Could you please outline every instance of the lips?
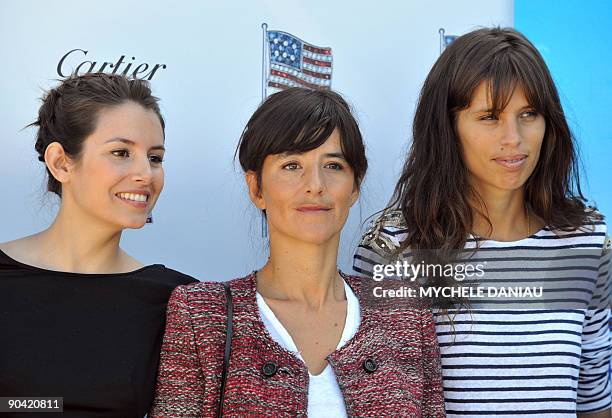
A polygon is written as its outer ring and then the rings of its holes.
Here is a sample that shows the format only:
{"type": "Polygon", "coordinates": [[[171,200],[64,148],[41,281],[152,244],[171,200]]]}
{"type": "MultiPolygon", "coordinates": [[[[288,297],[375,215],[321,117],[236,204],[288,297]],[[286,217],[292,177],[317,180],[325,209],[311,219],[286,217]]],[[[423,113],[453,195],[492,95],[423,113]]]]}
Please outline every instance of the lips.
{"type": "Polygon", "coordinates": [[[498,157],[493,160],[498,164],[505,168],[509,170],[515,170],[519,169],[523,166],[527,159],[527,155],[523,154],[507,156],[502,157],[498,157]]]}
{"type": "Polygon", "coordinates": [[[297,210],[304,213],[321,213],[329,211],[331,208],[325,206],[317,205],[304,205],[299,207],[298,206],[297,210]]]}

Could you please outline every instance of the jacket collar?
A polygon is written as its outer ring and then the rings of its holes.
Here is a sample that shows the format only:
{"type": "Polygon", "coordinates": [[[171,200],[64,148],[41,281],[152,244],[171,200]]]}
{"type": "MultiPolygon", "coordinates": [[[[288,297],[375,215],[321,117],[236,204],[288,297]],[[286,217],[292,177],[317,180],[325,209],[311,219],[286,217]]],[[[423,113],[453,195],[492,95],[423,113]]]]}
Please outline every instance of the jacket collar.
{"type": "MultiPolygon", "coordinates": [[[[340,274],[354,292],[359,302],[360,308],[360,323],[356,334],[341,347],[333,352],[327,357],[330,362],[337,359],[344,354],[353,350],[360,345],[357,341],[364,338],[366,334],[371,334],[373,330],[378,329],[377,325],[377,311],[364,302],[361,292],[362,288],[361,283],[362,279],[355,276],[351,276],[339,271],[340,274]]],[[[257,283],[256,271],[253,272],[239,281],[244,280],[244,291],[236,298],[240,306],[249,317],[253,318],[252,326],[256,328],[258,333],[264,337],[267,347],[273,347],[275,351],[279,351],[291,356],[296,362],[296,364],[302,366],[305,370],[305,365],[291,352],[287,350],[272,338],[265,326],[260,314],[256,299],[257,283]]]]}

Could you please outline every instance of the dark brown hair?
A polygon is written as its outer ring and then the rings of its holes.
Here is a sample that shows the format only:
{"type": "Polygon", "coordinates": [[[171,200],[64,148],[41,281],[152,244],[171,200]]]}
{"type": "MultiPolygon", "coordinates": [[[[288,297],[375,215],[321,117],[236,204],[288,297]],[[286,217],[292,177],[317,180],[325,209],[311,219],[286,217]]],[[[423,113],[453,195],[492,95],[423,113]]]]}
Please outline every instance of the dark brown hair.
{"type": "MultiPolygon", "coordinates": [[[[37,120],[28,126],[34,126],[38,127],[35,146],[40,161],[44,162],[44,156],[47,146],[54,141],[60,143],[68,156],[78,160],[85,138],[95,131],[100,111],[106,108],[117,106],[129,101],[139,104],[148,110],[153,110],[159,118],[163,131],[165,124],[158,105],[158,98],[152,95],[148,82],[137,79],[130,79],[121,75],[101,73],[89,73],[80,76],[74,75],[61,81],[60,85],[46,92],[43,97],[37,120]]],[[[54,179],[47,167],[48,183],[48,191],[55,193],[61,197],[61,183],[54,179]]]]}
{"type": "Polygon", "coordinates": [[[344,157],[354,173],[355,186],[359,187],[367,170],[367,162],[363,140],[357,123],[348,104],[339,94],[332,91],[321,91],[295,87],[287,89],[269,96],[257,109],[248,122],[242,134],[236,152],[244,172],[251,171],[256,173],[258,185],[261,189],[261,175],[264,161],[267,156],[287,152],[304,153],[317,148],[325,142],[336,128],[340,132],[341,146],[344,157]]]}
{"type": "Polygon", "coordinates": [[[494,112],[501,112],[509,101],[517,85],[521,86],[530,105],[545,118],[546,128],[539,159],[534,171],[525,184],[525,199],[531,210],[553,229],[576,229],[588,222],[585,210],[585,199],[580,188],[578,164],[573,138],[565,118],[556,88],[545,62],[535,47],[520,33],[512,29],[488,28],[471,32],[456,39],[441,55],[432,68],[422,88],[413,123],[413,140],[393,197],[388,208],[400,208],[408,227],[408,235],[401,248],[442,250],[441,254],[450,254],[464,248],[473,222],[473,202],[484,203],[470,186],[455,125],[457,112],[468,107],[477,87],[482,81],[488,84],[494,112]]]}

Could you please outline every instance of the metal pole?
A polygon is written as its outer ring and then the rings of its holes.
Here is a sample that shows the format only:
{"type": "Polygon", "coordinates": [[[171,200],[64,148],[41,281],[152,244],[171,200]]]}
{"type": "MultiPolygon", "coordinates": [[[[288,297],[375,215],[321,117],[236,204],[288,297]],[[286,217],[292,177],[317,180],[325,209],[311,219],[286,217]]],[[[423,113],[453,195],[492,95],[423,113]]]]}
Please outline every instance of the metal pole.
{"type": "Polygon", "coordinates": [[[267,39],[267,30],[268,26],[267,23],[262,23],[261,27],[262,27],[263,42],[262,45],[262,103],[266,99],[267,93],[267,84],[266,77],[267,79],[266,64],[266,48],[268,40],[267,39]]]}
{"type": "Polygon", "coordinates": [[[440,38],[440,53],[441,55],[444,49],[444,36],[445,32],[444,28],[440,28],[439,30],[440,38]]]}
{"type": "MultiPolygon", "coordinates": [[[[262,65],[262,103],[266,99],[267,91],[267,80],[266,63],[267,59],[266,54],[266,47],[268,42],[267,35],[267,30],[268,26],[267,23],[262,23],[261,27],[262,27],[262,65]]],[[[261,217],[261,228],[262,238],[266,238],[268,234],[267,233],[267,219],[265,215],[265,211],[262,211],[261,217]]]]}

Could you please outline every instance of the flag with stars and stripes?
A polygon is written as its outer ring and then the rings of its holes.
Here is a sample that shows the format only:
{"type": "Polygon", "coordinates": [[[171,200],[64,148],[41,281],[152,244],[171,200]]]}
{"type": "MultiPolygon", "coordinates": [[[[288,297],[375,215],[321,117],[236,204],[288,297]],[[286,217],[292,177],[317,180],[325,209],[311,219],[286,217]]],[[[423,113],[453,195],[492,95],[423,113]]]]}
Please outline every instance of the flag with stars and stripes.
{"type": "Polygon", "coordinates": [[[267,37],[269,56],[269,69],[267,77],[267,86],[282,89],[293,87],[305,87],[322,90],[327,90],[331,89],[332,69],[332,48],[314,46],[288,33],[280,31],[267,31],[267,37]]]}

